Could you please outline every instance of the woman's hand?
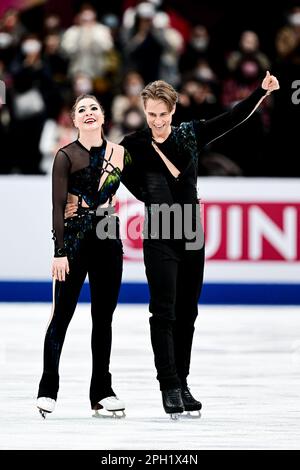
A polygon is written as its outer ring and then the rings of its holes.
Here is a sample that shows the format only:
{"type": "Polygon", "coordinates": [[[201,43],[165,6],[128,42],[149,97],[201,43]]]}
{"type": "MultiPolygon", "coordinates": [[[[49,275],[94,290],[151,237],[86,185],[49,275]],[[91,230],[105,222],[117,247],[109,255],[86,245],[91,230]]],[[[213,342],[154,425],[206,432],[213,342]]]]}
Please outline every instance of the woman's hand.
{"type": "Polygon", "coordinates": [[[66,219],[72,217],[77,216],[76,211],[77,213],[78,205],[78,204],[70,202],[67,202],[66,206],[65,207],[64,218],[66,219]]]}
{"type": "Polygon", "coordinates": [[[66,277],[66,274],[69,274],[69,266],[68,259],[65,255],[65,257],[55,257],[53,258],[52,267],[52,276],[54,280],[63,281],[65,281],[66,277]]]}
{"type": "Polygon", "coordinates": [[[271,76],[269,70],[268,72],[267,70],[266,75],[262,82],[262,88],[267,91],[267,94],[269,94],[275,90],[277,90],[280,88],[279,83],[276,77],[272,75],[271,76]]]}

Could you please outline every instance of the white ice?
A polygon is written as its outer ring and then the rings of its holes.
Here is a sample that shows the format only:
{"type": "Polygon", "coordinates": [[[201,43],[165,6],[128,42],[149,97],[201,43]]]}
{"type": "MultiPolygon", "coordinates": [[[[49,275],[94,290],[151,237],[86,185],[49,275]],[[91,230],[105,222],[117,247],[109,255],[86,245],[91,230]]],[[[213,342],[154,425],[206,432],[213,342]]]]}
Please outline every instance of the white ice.
{"type": "Polygon", "coordinates": [[[149,333],[147,306],[118,306],[114,319],[111,366],[114,390],[127,404],[125,420],[92,419],[88,397],[91,366],[90,340],[91,322],[88,304],[79,304],[68,331],[62,355],[60,371],[61,381],[56,411],[43,421],[35,407],[35,398],[42,368],[42,352],[45,329],[51,312],[51,304],[0,304],[0,364],[1,370],[0,449],[94,449],[98,450],[173,449],[300,449],[300,315],[298,307],[216,307],[200,306],[195,335],[191,372],[189,381],[193,395],[204,403],[201,419],[171,421],[163,410],[154,368],[149,333]]]}

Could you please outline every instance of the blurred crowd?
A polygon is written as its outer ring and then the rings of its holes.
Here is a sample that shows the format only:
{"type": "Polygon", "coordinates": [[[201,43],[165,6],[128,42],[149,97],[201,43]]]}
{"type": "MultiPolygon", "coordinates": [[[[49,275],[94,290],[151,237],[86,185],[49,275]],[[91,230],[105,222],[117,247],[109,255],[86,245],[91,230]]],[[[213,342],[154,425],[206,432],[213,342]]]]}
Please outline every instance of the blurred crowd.
{"type": "Polygon", "coordinates": [[[291,83],[300,78],[300,6],[291,8],[286,16],[286,24],[279,28],[274,38],[274,56],[270,57],[262,50],[258,34],[251,30],[242,31],[235,48],[219,58],[212,49],[210,32],[205,24],[192,24],[178,13],[175,18],[164,9],[161,0],[148,0],[126,8],[122,15],[107,13],[99,18],[93,6],[85,3],[73,19],[73,24],[67,28],[62,27],[59,14],[53,13],[45,15],[41,35],[36,35],[25,27],[17,10],[9,9],[0,20],[0,78],[6,85],[6,102],[0,105],[0,174],[46,174],[51,172],[53,158],[57,149],[78,138],[69,113],[75,98],[82,93],[96,94],[105,109],[105,132],[108,139],[118,143],[125,134],[144,127],[145,123],[139,95],[145,84],[157,79],[167,80],[179,91],[179,100],[174,118],[174,124],[195,119],[208,119],[228,110],[259,86],[268,69],[280,80],[281,90],[269,98],[246,126],[240,126],[222,139],[213,143],[202,153],[199,163],[199,176],[300,176],[297,145],[298,106],[291,101],[291,83]]]}

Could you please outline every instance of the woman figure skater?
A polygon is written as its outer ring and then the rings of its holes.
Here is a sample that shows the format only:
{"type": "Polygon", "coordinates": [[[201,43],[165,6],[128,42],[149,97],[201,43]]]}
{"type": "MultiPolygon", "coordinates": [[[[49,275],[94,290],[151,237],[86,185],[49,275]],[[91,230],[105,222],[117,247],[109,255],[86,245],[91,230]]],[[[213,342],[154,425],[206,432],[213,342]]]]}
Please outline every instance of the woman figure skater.
{"type": "Polygon", "coordinates": [[[72,110],[74,126],[80,131],[78,139],[58,151],[54,160],[52,176],[53,220],[54,257],[52,266],[53,286],[53,303],[52,316],[45,336],[43,373],[40,381],[37,400],[37,406],[43,417],[54,411],[59,387],[59,361],[67,329],[75,310],[80,292],[85,279],[88,273],[91,298],[92,332],[91,344],[92,352],[92,374],[90,386],[90,399],[91,407],[98,416],[101,409],[111,412],[113,416],[125,416],[125,403],[117,397],[112,388],[111,377],[109,369],[112,335],[111,327],[113,313],[116,308],[121,280],[123,256],[122,244],[118,232],[118,219],[113,212],[116,191],[120,183],[121,172],[130,157],[123,147],[106,141],[103,134],[104,112],[95,96],[91,95],[82,95],[77,98],[72,110]],[[109,233],[100,237],[96,226],[100,223],[105,227],[116,227],[115,233],[109,233]],[[65,206],[67,202],[76,204],[76,212],[69,218],[64,217],[65,206]],[[113,223],[104,224],[113,219],[113,223]]]}

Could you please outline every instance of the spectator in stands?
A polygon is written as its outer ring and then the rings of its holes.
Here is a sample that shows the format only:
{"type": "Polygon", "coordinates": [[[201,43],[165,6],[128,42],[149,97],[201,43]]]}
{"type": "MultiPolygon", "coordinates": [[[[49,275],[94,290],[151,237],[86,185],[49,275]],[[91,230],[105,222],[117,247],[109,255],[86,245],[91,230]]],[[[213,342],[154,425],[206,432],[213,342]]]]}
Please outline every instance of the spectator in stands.
{"type": "Polygon", "coordinates": [[[256,33],[252,31],[244,31],[240,38],[238,50],[231,52],[227,59],[228,76],[224,82],[224,86],[222,98],[222,102],[225,107],[227,107],[236,102],[243,99],[257,87],[260,81],[260,78],[270,65],[269,61],[266,55],[259,50],[259,39],[256,33]]]}
{"type": "Polygon", "coordinates": [[[295,7],[294,7],[288,12],[287,19],[287,24],[282,27],[278,32],[275,41],[276,49],[278,56],[281,61],[295,62],[299,63],[300,51],[300,5],[295,7]]]}
{"type": "Polygon", "coordinates": [[[125,76],[123,81],[123,85],[122,89],[123,93],[115,96],[112,103],[112,124],[119,124],[122,122],[124,114],[128,108],[139,107],[142,111],[142,104],[140,96],[140,93],[144,87],[144,82],[140,74],[134,71],[129,71],[125,76]]]}
{"type": "Polygon", "coordinates": [[[112,126],[109,132],[109,139],[113,142],[117,143],[126,135],[136,131],[141,130],[145,127],[145,119],[144,114],[140,106],[132,106],[125,109],[121,117],[121,121],[119,123],[112,126]]]}
{"type": "Polygon", "coordinates": [[[41,138],[39,144],[39,149],[42,155],[42,160],[40,165],[41,171],[47,174],[51,173],[53,162],[53,158],[59,149],[69,144],[77,138],[77,132],[73,124],[71,117],[71,110],[66,106],[62,108],[57,120],[53,119],[48,119],[45,123],[41,134],[41,138]]]}
{"type": "Polygon", "coordinates": [[[22,36],[24,36],[26,32],[25,28],[20,21],[18,11],[14,9],[9,9],[0,21],[0,61],[4,61],[3,62],[7,68],[9,68],[13,60],[18,52],[18,50],[22,36]]]}
{"type": "Polygon", "coordinates": [[[65,82],[68,69],[69,61],[66,56],[62,52],[60,46],[60,38],[59,34],[55,32],[51,32],[45,37],[44,42],[44,48],[43,57],[45,62],[48,66],[54,80],[62,84],[65,82]]]}
{"type": "Polygon", "coordinates": [[[209,50],[210,42],[210,37],[207,28],[203,25],[195,25],[191,30],[190,38],[182,55],[180,59],[179,67],[182,74],[185,75],[193,72],[200,61],[204,60],[209,63],[210,61],[210,54],[209,50]]]}
{"type": "Polygon", "coordinates": [[[232,51],[229,55],[227,59],[227,64],[228,70],[234,72],[239,66],[242,61],[249,60],[255,60],[258,64],[261,70],[264,72],[270,68],[270,61],[266,55],[260,50],[260,43],[258,35],[253,31],[247,30],[242,33],[240,38],[238,50],[232,51]]]}
{"type": "Polygon", "coordinates": [[[164,48],[161,56],[161,60],[159,74],[160,79],[164,80],[176,87],[181,83],[181,77],[179,71],[179,61],[183,48],[184,43],[182,35],[174,28],[171,27],[169,15],[164,12],[157,12],[153,20],[153,24],[157,32],[159,32],[164,48]]]}
{"type": "Polygon", "coordinates": [[[222,109],[218,103],[217,98],[209,81],[202,80],[192,76],[184,81],[180,90],[179,96],[179,100],[174,118],[174,123],[179,123],[184,121],[188,121],[201,118],[208,119],[220,113],[222,109]]]}
{"type": "Polygon", "coordinates": [[[132,70],[136,70],[142,77],[145,83],[155,80],[159,77],[161,58],[165,45],[163,37],[153,25],[153,21],[155,14],[155,9],[151,3],[143,2],[136,7],[134,26],[123,28],[122,36],[124,55],[124,62],[125,71],[132,70]]]}
{"type": "Polygon", "coordinates": [[[67,29],[62,38],[62,50],[66,53],[70,60],[69,70],[69,74],[72,78],[78,73],[83,72],[87,74],[93,79],[104,76],[106,72],[107,64],[106,58],[107,54],[113,47],[113,43],[109,28],[106,26],[97,22],[95,9],[91,6],[84,6],[78,16],[78,23],[67,29]]]}
{"type": "Polygon", "coordinates": [[[85,73],[81,72],[79,72],[73,77],[72,84],[72,88],[73,96],[76,97],[82,94],[89,94],[93,92],[94,90],[93,81],[89,75],[85,73]]]}
{"type": "Polygon", "coordinates": [[[48,69],[42,59],[41,52],[42,44],[36,35],[29,35],[24,38],[21,47],[21,54],[16,59],[12,65],[11,70],[13,78],[12,103],[12,132],[14,137],[12,140],[12,148],[15,161],[14,160],[15,171],[20,171],[23,173],[36,174],[41,172],[39,165],[41,157],[39,150],[39,144],[41,132],[47,115],[55,115],[59,106],[59,99],[55,89],[51,75],[48,69]],[[26,142],[26,148],[24,148],[24,142],[26,142]]]}
{"type": "Polygon", "coordinates": [[[59,15],[54,13],[49,13],[51,14],[46,15],[44,21],[44,29],[43,33],[44,37],[50,34],[57,34],[61,37],[64,31],[61,25],[61,20],[59,15]]]}
{"type": "Polygon", "coordinates": [[[121,48],[120,35],[120,21],[118,16],[112,13],[107,13],[101,17],[101,23],[109,28],[110,32],[114,45],[115,49],[119,52],[121,48]]]}
{"type": "Polygon", "coordinates": [[[19,10],[12,8],[7,10],[3,17],[0,21],[0,31],[9,34],[11,38],[13,45],[18,46],[20,43],[23,37],[26,33],[26,29],[22,23],[20,19],[19,10]]]}

